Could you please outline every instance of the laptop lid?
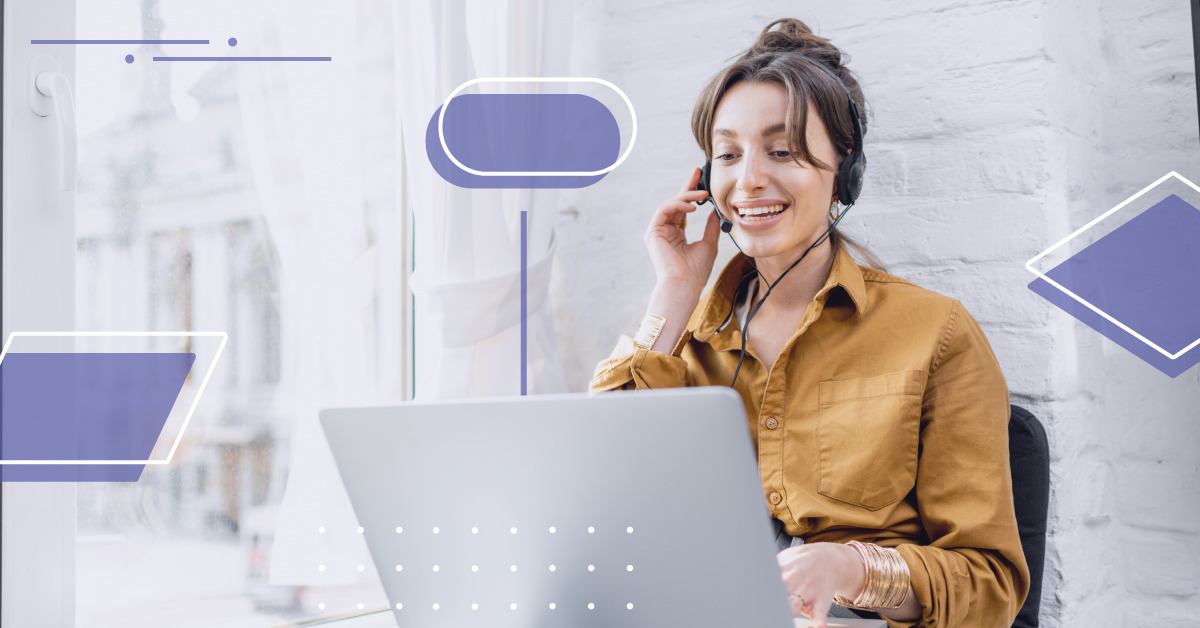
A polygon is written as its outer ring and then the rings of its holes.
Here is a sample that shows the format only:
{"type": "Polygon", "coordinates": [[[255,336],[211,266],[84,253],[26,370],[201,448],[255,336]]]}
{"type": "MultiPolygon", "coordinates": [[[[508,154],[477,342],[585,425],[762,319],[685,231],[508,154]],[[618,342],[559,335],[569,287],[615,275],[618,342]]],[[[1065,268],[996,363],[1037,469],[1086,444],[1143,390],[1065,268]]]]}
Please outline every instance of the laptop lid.
{"type": "Polygon", "coordinates": [[[655,391],[537,396],[322,411],[320,420],[399,627],[414,626],[591,626],[790,627],[794,624],[776,560],[773,537],[742,403],[737,394],[724,386],[655,391]]]}

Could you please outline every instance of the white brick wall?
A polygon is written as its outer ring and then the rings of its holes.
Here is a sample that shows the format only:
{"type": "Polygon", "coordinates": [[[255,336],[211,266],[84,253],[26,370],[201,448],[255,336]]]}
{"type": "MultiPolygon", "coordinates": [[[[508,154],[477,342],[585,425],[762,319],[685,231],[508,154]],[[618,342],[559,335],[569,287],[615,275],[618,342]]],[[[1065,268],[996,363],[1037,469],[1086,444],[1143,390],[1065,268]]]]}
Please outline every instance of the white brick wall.
{"type": "MultiPolygon", "coordinates": [[[[573,390],[584,389],[593,367],[640,318],[655,277],[640,237],[650,214],[704,158],[688,132],[691,108],[704,82],[774,17],[798,16],[851,54],[873,114],[865,145],[869,161],[864,198],[847,219],[849,230],[878,254],[893,272],[963,301],[985,328],[1007,375],[1014,401],[1031,409],[1049,429],[1053,458],[1050,544],[1043,596],[1043,623],[1048,626],[1196,626],[1200,618],[1200,367],[1171,380],[1031,293],[1023,261],[1172,169],[1200,182],[1200,158],[1189,6],[1181,0],[1028,0],[980,2],[867,0],[850,5],[832,0],[752,3],[604,0],[579,0],[576,73],[612,79],[630,95],[639,115],[638,146],[625,164],[596,186],[564,195],[554,293],[560,345],[573,390]]],[[[718,268],[733,249],[724,239],[718,268]]]]}

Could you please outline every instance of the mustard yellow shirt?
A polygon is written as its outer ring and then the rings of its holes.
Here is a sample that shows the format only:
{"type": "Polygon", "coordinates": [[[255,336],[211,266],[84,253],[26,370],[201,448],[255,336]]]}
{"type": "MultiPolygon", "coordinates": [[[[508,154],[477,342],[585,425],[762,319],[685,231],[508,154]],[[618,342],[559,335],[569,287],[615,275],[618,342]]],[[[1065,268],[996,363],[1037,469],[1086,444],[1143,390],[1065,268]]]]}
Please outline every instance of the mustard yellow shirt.
{"type": "MultiPolygon", "coordinates": [[[[1029,573],[1021,547],[1013,508],[1007,429],[1010,412],[1006,382],[984,333],[961,303],[881,271],[860,265],[839,245],[827,279],[770,371],[748,351],[735,387],[743,399],[758,457],[764,498],[772,516],[782,521],[788,533],[810,542],[846,542],[853,539],[897,548],[909,567],[922,618],[912,622],[889,621],[890,626],[1010,627],[1029,589],[1029,573]]],[[[671,355],[639,348],[624,335],[612,356],[597,367],[591,391],[730,384],[738,359],[742,336],[736,316],[728,316],[737,285],[753,269],[751,259],[739,254],[723,269],[713,289],[703,297],[671,355]]]]}

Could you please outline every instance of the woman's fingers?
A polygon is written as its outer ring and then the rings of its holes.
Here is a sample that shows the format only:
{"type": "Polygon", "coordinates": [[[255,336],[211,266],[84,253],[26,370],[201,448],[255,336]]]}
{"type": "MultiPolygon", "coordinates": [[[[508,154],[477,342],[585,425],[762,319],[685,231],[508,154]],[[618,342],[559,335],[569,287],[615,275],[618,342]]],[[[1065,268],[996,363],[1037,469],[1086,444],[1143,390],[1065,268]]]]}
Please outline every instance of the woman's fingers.
{"type": "Polygon", "coordinates": [[[695,190],[698,185],[701,174],[701,168],[698,167],[693,169],[689,176],[686,180],[684,186],[681,190],[681,194],[684,193],[695,190]]]}

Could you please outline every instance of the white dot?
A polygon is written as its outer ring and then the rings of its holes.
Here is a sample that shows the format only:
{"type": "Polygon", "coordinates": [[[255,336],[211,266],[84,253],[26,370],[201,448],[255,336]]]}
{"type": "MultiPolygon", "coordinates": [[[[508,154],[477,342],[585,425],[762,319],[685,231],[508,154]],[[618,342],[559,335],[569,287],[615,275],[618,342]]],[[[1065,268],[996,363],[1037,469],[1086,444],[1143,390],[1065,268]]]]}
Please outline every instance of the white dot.
{"type": "Polygon", "coordinates": [[[440,609],[440,605],[438,603],[434,603],[432,606],[432,609],[435,610],[435,611],[440,609]]]}
{"type": "Polygon", "coordinates": [[[432,530],[433,534],[438,534],[440,531],[439,527],[434,527],[432,530]]]}
{"type": "Polygon", "coordinates": [[[549,533],[553,534],[556,533],[556,527],[552,526],[549,529],[549,533]]]}
{"type": "Polygon", "coordinates": [[[433,565],[433,571],[436,572],[440,571],[440,569],[439,565],[435,565],[437,564],[433,565]]]}
{"type": "Polygon", "coordinates": [[[627,603],[626,608],[630,610],[632,610],[633,606],[633,604],[631,603],[627,603]]]}
{"type": "Polygon", "coordinates": [[[363,610],[364,606],[364,604],[360,602],[360,603],[357,604],[357,609],[359,610],[363,610]]]}
{"type": "Polygon", "coordinates": [[[594,610],[595,605],[593,604],[595,603],[588,603],[588,609],[590,610],[594,610]]]}
{"type": "Polygon", "coordinates": [[[510,568],[510,571],[515,573],[517,571],[517,567],[516,565],[512,565],[510,568]]]}
{"type": "Polygon", "coordinates": [[[588,571],[590,572],[594,572],[595,568],[594,565],[588,565],[588,571]]]}
{"type": "Polygon", "coordinates": [[[320,526],[318,529],[318,533],[323,534],[327,531],[326,530],[324,526],[320,526]]]}
{"type": "Polygon", "coordinates": [[[357,566],[357,571],[361,572],[364,571],[364,565],[360,565],[362,564],[358,565],[357,566]]]}
{"type": "Polygon", "coordinates": [[[471,530],[472,534],[478,534],[479,529],[477,528],[479,527],[472,527],[471,530]]]}
{"type": "Polygon", "coordinates": [[[318,604],[318,609],[321,610],[325,609],[325,605],[326,606],[323,602],[318,604]]]}
{"type": "Polygon", "coordinates": [[[399,534],[403,532],[403,528],[399,526],[398,525],[395,529],[396,533],[399,534]]]}
{"type": "Polygon", "coordinates": [[[318,566],[318,571],[322,572],[325,571],[325,565],[321,564],[319,565],[318,566]]]}
{"type": "Polygon", "coordinates": [[[403,569],[402,565],[398,564],[395,566],[395,570],[398,572],[402,571],[403,569]]]}
{"type": "Polygon", "coordinates": [[[517,604],[515,603],[511,603],[510,606],[510,610],[514,610],[514,612],[517,608],[517,604]]]}
{"type": "Polygon", "coordinates": [[[549,567],[549,571],[553,572],[556,571],[556,565],[552,564],[549,567]]]}
{"type": "Polygon", "coordinates": [[[552,602],[550,603],[549,604],[549,609],[553,610],[556,608],[556,604],[552,602]]]}
{"type": "Polygon", "coordinates": [[[627,565],[627,570],[628,572],[632,572],[633,571],[633,567],[630,563],[630,565],[627,565]]]}
{"type": "Polygon", "coordinates": [[[358,526],[360,527],[357,527],[357,533],[361,534],[364,532],[364,528],[362,526],[358,526]]]}
{"type": "Polygon", "coordinates": [[[510,528],[510,534],[516,534],[517,532],[517,528],[515,527],[510,528]]]}
{"type": "Polygon", "coordinates": [[[471,607],[473,611],[474,610],[478,610],[478,604],[476,603],[472,603],[471,607]]]}
{"type": "Polygon", "coordinates": [[[626,533],[632,534],[633,532],[633,527],[627,527],[626,531],[628,532],[626,533]]]}
{"type": "Polygon", "coordinates": [[[471,567],[472,572],[478,572],[478,566],[476,565],[472,565],[472,569],[471,567]]]}
{"type": "Polygon", "coordinates": [[[401,603],[396,603],[396,609],[399,610],[403,609],[403,604],[401,603]]]}
{"type": "Polygon", "coordinates": [[[590,526],[588,528],[588,533],[590,534],[595,532],[595,528],[590,526]]]}

